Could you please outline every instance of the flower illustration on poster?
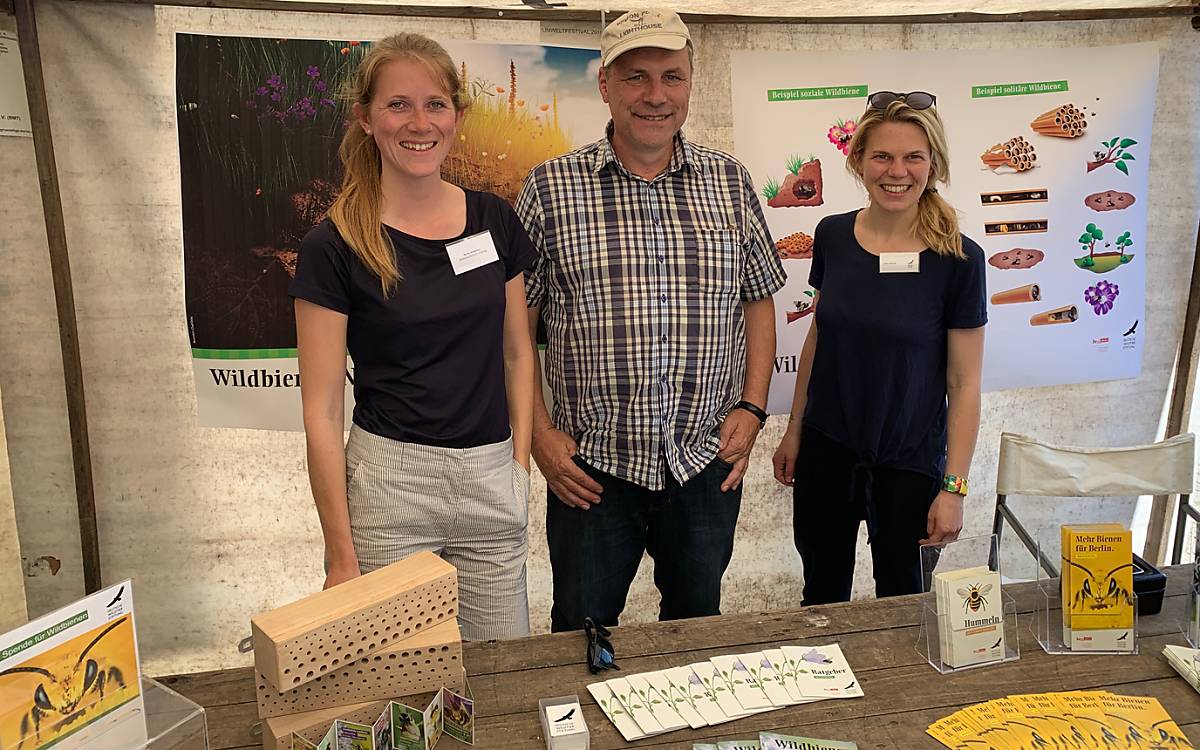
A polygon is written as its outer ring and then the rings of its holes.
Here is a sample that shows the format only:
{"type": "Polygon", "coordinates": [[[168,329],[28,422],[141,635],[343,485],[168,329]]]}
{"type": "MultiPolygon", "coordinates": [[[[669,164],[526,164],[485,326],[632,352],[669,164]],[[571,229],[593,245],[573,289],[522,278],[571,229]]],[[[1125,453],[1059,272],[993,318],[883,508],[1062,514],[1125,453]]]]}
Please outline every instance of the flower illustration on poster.
{"type": "Polygon", "coordinates": [[[1119,293],[1119,285],[1101,279],[1096,285],[1088,287],[1084,292],[1084,301],[1093,308],[1093,312],[1097,315],[1106,315],[1112,310],[1119,293]]]}

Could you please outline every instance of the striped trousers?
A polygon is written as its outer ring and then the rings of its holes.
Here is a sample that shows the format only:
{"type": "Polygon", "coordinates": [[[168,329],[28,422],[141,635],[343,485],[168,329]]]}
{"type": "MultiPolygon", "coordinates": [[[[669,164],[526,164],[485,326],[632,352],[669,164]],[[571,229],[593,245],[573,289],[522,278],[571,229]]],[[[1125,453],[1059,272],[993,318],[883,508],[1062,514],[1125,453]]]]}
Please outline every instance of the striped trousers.
{"type": "Polygon", "coordinates": [[[530,480],[528,472],[513,459],[511,438],[504,442],[462,449],[437,447],[397,441],[370,433],[354,425],[346,449],[347,492],[352,538],[361,571],[365,573],[421,551],[433,551],[457,569],[459,590],[459,624],[465,640],[486,640],[526,636],[530,632],[526,582],[528,503],[530,480]]]}

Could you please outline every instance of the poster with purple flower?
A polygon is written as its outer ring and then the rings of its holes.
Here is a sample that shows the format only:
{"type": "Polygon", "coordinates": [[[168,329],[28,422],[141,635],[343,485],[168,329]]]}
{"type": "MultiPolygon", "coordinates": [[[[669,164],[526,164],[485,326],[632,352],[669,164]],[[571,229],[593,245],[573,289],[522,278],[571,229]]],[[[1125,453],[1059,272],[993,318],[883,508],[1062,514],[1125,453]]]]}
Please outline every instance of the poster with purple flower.
{"type": "MultiPolygon", "coordinates": [[[[193,356],[198,421],[202,426],[302,430],[293,303],[286,291],[296,270],[300,240],[324,215],[339,192],[342,176],[337,150],[350,116],[340,96],[348,77],[370,48],[369,41],[288,39],[180,34],[176,37],[176,113],[180,157],[187,336],[193,356]]],[[[464,187],[492,192],[512,202],[530,167],[599,137],[609,115],[596,90],[597,51],[540,45],[442,41],[460,70],[470,105],[443,168],[443,178],[464,187]]],[[[346,416],[352,413],[353,362],[347,359],[346,416]]]]}

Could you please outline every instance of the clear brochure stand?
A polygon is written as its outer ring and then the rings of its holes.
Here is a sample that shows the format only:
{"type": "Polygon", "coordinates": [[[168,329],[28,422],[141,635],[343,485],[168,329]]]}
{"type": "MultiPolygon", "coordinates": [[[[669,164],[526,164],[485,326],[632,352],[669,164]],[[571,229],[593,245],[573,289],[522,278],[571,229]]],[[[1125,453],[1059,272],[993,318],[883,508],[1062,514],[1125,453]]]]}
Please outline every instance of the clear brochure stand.
{"type": "Polygon", "coordinates": [[[590,732],[586,725],[577,694],[550,698],[539,699],[539,715],[547,750],[590,750],[590,732]]]}
{"type": "Polygon", "coordinates": [[[1016,660],[1020,657],[1016,602],[1002,589],[998,537],[990,535],[962,539],[943,545],[927,545],[920,548],[922,574],[926,593],[921,598],[921,629],[916,648],[936,670],[943,674],[1016,660]]]}
{"type": "MultiPolygon", "coordinates": [[[[1132,628],[1112,628],[1105,631],[1074,631],[1064,622],[1063,611],[1061,576],[1050,577],[1042,565],[1038,565],[1033,630],[1035,637],[1047,654],[1121,655],[1138,653],[1138,629],[1137,596],[1132,590],[1127,593],[1132,606],[1132,628]]],[[[1045,545],[1039,540],[1036,554],[1039,561],[1053,559],[1052,550],[1059,550],[1059,545],[1045,545]]],[[[1056,556],[1061,562],[1062,558],[1060,550],[1056,556]]]]}
{"type": "Polygon", "coordinates": [[[1192,648],[1200,649],[1200,532],[1198,530],[1196,540],[1196,552],[1193,565],[1192,580],[1189,592],[1187,615],[1184,631],[1188,642],[1192,648]]]}
{"type": "Polygon", "coordinates": [[[52,721],[45,711],[39,717],[39,726],[35,728],[31,712],[34,707],[32,694],[30,706],[6,707],[0,717],[0,750],[26,750],[38,746],[37,735],[47,742],[54,734],[60,738],[52,742],[56,750],[208,750],[206,719],[203,708],[153,679],[142,677],[141,682],[141,695],[115,709],[94,717],[89,716],[89,711],[98,710],[98,705],[76,706],[74,710],[52,721]],[[22,743],[22,729],[26,732],[22,743]]]}

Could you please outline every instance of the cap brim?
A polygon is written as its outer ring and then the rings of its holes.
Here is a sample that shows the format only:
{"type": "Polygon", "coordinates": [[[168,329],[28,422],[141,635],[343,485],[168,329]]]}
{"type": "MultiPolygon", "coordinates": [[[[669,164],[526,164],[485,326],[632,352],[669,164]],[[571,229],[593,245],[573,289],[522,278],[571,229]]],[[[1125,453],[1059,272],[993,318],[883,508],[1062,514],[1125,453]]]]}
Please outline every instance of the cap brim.
{"type": "Polygon", "coordinates": [[[689,39],[685,35],[674,33],[665,33],[645,36],[621,42],[613,46],[602,58],[602,66],[606,67],[622,54],[633,49],[646,48],[659,48],[674,51],[683,49],[687,46],[689,39]]]}

